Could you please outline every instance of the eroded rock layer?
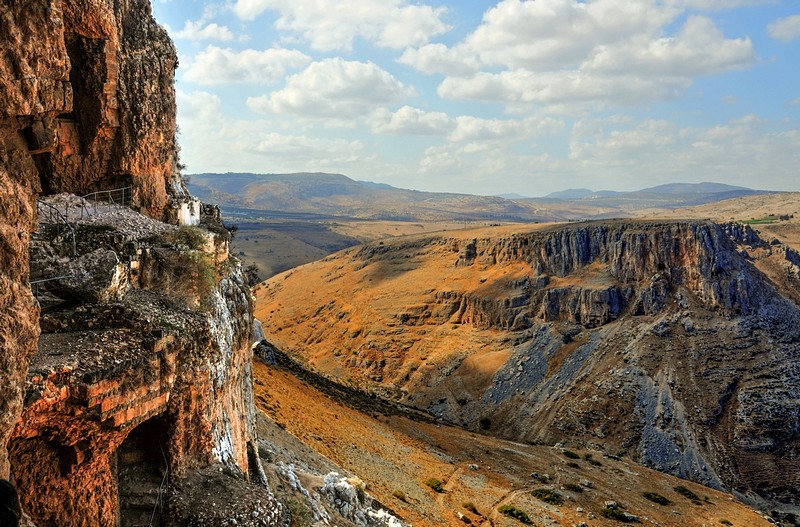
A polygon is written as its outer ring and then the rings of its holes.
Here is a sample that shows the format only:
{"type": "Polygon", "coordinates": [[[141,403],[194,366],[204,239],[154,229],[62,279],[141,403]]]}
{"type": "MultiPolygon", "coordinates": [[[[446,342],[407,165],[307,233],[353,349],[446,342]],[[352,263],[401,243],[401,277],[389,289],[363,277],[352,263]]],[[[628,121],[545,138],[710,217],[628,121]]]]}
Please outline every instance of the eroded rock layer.
{"type": "Polygon", "coordinates": [[[800,448],[800,430],[797,419],[800,372],[796,367],[800,346],[797,269],[786,250],[763,242],[749,228],[701,221],[669,222],[618,221],[546,227],[506,227],[454,235],[399,239],[353,249],[275,277],[259,289],[258,313],[270,342],[326,375],[429,411],[445,420],[513,439],[553,444],[560,441],[600,447],[613,454],[625,453],[663,471],[741,492],[756,501],[762,498],[796,504],[800,482],[793,465],[800,448]]]}
{"type": "Polygon", "coordinates": [[[150,215],[161,218],[169,214],[170,197],[181,190],[175,180],[176,168],[174,69],[177,63],[176,52],[165,30],[153,20],[149,0],[126,0],[113,2],[86,0],[31,2],[13,0],[0,6],[0,133],[6,139],[6,150],[12,147],[17,157],[25,162],[25,177],[38,179],[43,193],[69,192],[79,194],[131,186],[134,204],[150,215]]]}
{"type": "Polygon", "coordinates": [[[196,472],[213,464],[226,469],[216,480],[236,479],[231,488],[253,487],[249,493],[259,497],[257,521],[247,525],[279,525],[284,513],[266,487],[257,484],[261,467],[253,466],[252,453],[257,448],[251,370],[252,305],[249,289],[238,261],[228,258],[226,234],[195,227],[180,227],[161,223],[119,206],[77,225],[78,255],[71,258],[71,239],[43,226],[37,234],[36,268],[40,273],[57,266],[56,278],[40,283],[36,293],[43,307],[41,339],[28,371],[24,410],[9,443],[11,472],[24,508],[40,526],[97,526],[138,525],[144,517],[179,523],[172,511],[163,509],[167,494],[175,494],[172,503],[181,503],[181,480],[200,477],[196,472]]]}

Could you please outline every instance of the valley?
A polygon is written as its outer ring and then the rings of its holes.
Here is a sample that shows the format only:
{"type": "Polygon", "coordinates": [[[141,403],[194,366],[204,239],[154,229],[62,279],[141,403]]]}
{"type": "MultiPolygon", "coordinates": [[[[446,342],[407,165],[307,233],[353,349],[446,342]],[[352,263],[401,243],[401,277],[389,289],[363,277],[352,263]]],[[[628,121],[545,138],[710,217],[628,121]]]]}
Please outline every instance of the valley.
{"type": "Polygon", "coordinates": [[[798,376],[792,365],[797,354],[797,266],[791,246],[763,240],[741,224],[718,225],[704,220],[615,221],[554,225],[510,225],[386,239],[347,250],[284,273],[256,287],[257,312],[270,342],[312,371],[385,399],[416,407],[465,430],[533,444],[554,445],[624,456],[668,473],[735,491],[741,498],[767,509],[780,503],[785,511],[794,510],[798,481],[793,459],[799,442],[793,419],[798,376]]]}
{"type": "Polygon", "coordinates": [[[734,500],[731,496],[642,467],[626,459],[612,459],[598,450],[571,451],[565,448],[517,443],[439,423],[421,421],[399,413],[387,414],[369,398],[336,399],[300,379],[285,368],[267,365],[257,359],[254,363],[256,406],[270,418],[264,421],[260,433],[274,445],[285,445],[289,448],[276,448],[272,463],[295,463],[298,478],[311,489],[320,485],[321,475],[334,463],[365,482],[366,491],[408,523],[417,526],[456,526],[468,524],[485,526],[514,527],[522,523],[502,513],[503,506],[524,512],[533,525],[571,527],[575,525],[613,526],[621,523],[603,516],[608,503],[615,502],[619,511],[638,517],[642,524],[683,527],[726,525],[754,527],[771,524],[758,513],[734,500]],[[645,492],[664,497],[669,503],[660,505],[643,496],[645,492]],[[300,450],[297,440],[319,454],[292,455],[300,450]],[[682,486],[699,496],[694,501],[675,491],[682,486]],[[432,479],[441,482],[441,493],[431,489],[432,479]],[[550,504],[537,497],[549,495],[550,504]]]}

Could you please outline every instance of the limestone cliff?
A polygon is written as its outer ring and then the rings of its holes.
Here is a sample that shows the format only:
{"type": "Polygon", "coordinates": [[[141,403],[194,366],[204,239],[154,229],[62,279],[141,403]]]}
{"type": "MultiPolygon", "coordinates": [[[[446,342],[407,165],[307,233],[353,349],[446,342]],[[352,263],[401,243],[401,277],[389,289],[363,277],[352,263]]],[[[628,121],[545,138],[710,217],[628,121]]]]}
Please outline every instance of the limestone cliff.
{"type": "Polygon", "coordinates": [[[278,276],[259,289],[259,317],[271,342],[308,366],[336,379],[426,410],[447,421],[510,438],[549,444],[565,441],[631,455],[661,470],[741,492],[756,501],[763,498],[797,505],[798,474],[792,467],[800,445],[797,410],[800,379],[795,362],[800,349],[800,309],[797,302],[798,278],[790,252],[764,242],[745,227],[701,221],[663,222],[613,221],[546,227],[505,227],[455,235],[410,237],[353,249],[278,276]]]}
{"type": "Polygon", "coordinates": [[[192,510],[183,509],[177,485],[168,494],[165,482],[198,476],[197,470],[211,470],[216,484],[246,490],[248,504],[237,508],[249,518],[238,525],[276,525],[286,518],[266,487],[248,484],[247,478],[258,480],[260,470],[251,470],[255,435],[250,370],[252,320],[250,294],[236,261],[228,258],[226,233],[217,220],[190,235],[156,219],[177,223],[182,213],[202,215],[199,203],[187,209],[185,190],[177,172],[174,77],[177,60],[174,45],[152,16],[149,0],[9,0],[0,7],[0,335],[0,477],[17,483],[24,510],[41,526],[138,524],[140,517],[158,512],[175,524],[213,525],[201,517],[216,518],[212,500],[192,510]],[[148,216],[66,195],[42,207],[37,225],[37,198],[64,192],[82,195],[124,187],[124,203],[148,216]],[[29,285],[31,271],[36,275],[36,300],[29,285]],[[78,223],[69,211],[80,211],[78,223]]]}
{"type": "Polygon", "coordinates": [[[85,0],[30,2],[13,0],[0,6],[0,74],[0,133],[10,141],[14,136],[16,156],[25,162],[27,178],[37,178],[45,194],[64,192],[86,194],[98,190],[132,187],[133,204],[152,216],[162,218],[169,214],[170,199],[181,191],[176,175],[174,70],[177,64],[176,52],[166,32],[152,18],[149,0],[129,0],[113,2],[85,0]]]}
{"type": "MultiPolygon", "coordinates": [[[[224,229],[217,234],[198,227],[178,227],[153,220],[123,207],[111,207],[76,223],[78,255],[70,258],[71,240],[43,225],[34,242],[37,273],[57,265],[56,278],[37,284],[37,297],[43,307],[42,334],[28,372],[24,409],[9,443],[12,479],[19,489],[24,510],[40,525],[77,526],[136,525],[145,516],[179,526],[193,518],[199,522],[205,508],[183,506],[186,493],[196,492],[181,481],[213,476],[214,485],[242,490],[242,494],[226,497],[240,515],[255,514],[248,524],[236,515],[222,519],[239,518],[239,525],[280,525],[284,511],[265,487],[246,483],[257,482],[261,471],[252,454],[257,448],[251,372],[252,314],[251,296],[239,262],[228,257],[224,229]]],[[[62,195],[45,200],[52,206],[78,198],[62,195]]]]}

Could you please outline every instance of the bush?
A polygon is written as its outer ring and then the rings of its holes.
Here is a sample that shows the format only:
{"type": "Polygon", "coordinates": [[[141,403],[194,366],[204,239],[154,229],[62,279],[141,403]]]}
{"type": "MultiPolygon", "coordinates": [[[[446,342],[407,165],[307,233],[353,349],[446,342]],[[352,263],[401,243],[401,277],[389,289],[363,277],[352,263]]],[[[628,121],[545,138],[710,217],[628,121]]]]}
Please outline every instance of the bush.
{"type": "Polygon", "coordinates": [[[602,466],[602,463],[598,461],[593,459],[593,455],[589,453],[585,453],[583,457],[587,462],[594,466],[602,466]]]}
{"type": "Polygon", "coordinates": [[[430,478],[424,483],[433,490],[438,493],[443,493],[444,489],[442,481],[435,478],[430,478]]]}
{"type": "Polygon", "coordinates": [[[563,486],[565,490],[568,490],[574,492],[579,493],[583,492],[583,488],[579,485],[574,483],[565,483],[563,486]]]}
{"type": "Polygon", "coordinates": [[[533,523],[529,517],[524,511],[513,506],[508,504],[504,504],[498,508],[498,512],[510,517],[516,519],[522,523],[532,525],[533,523]]]}
{"type": "Polygon", "coordinates": [[[392,493],[393,496],[399,500],[404,502],[408,502],[408,499],[406,494],[401,490],[394,490],[392,493]]]}
{"type": "Polygon", "coordinates": [[[580,456],[576,453],[572,451],[568,450],[563,450],[562,453],[565,457],[572,459],[580,459],[580,456]]]}
{"type": "Polygon", "coordinates": [[[617,508],[613,508],[605,507],[600,511],[600,515],[604,517],[625,523],[640,523],[640,520],[634,516],[627,513],[617,508]]]}
{"type": "Polygon", "coordinates": [[[197,250],[204,246],[206,242],[206,231],[198,227],[190,226],[181,226],[176,230],[170,231],[161,235],[161,240],[168,245],[173,245],[185,247],[191,250],[197,250]]]}
{"type": "Polygon", "coordinates": [[[462,507],[476,515],[480,515],[479,511],[474,503],[470,501],[471,502],[466,502],[462,504],[462,507]]]}
{"type": "Polygon", "coordinates": [[[732,522],[726,519],[721,519],[720,522],[720,524],[724,525],[729,526],[733,525],[732,522]]]}
{"type": "Polygon", "coordinates": [[[647,499],[658,504],[663,505],[670,505],[672,502],[665,497],[657,493],[649,492],[643,492],[642,495],[647,499]]]}
{"type": "Polygon", "coordinates": [[[535,497],[546,503],[554,505],[562,505],[564,500],[562,495],[555,491],[551,489],[545,488],[539,488],[534,490],[532,494],[535,497]]]}
{"type": "Polygon", "coordinates": [[[675,492],[693,501],[698,504],[702,501],[699,496],[689,489],[682,485],[678,485],[673,488],[675,492]]]}

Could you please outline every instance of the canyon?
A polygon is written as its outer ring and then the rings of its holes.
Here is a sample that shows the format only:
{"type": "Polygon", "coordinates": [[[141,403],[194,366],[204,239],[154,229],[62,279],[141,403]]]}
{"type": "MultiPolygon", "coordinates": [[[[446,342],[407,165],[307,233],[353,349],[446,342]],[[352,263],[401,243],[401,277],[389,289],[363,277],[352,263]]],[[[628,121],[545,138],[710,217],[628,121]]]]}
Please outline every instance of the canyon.
{"type": "Polygon", "coordinates": [[[273,345],[313,372],[374,395],[426,411],[450,424],[524,443],[592,448],[613,455],[624,455],[658,470],[730,491],[753,504],[796,510],[799,484],[795,463],[798,445],[797,398],[800,380],[796,367],[799,347],[798,271],[794,248],[760,238],[749,226],[697,220],[669,221],[620,220],[544,226],[509,226],[397,238],[350,249],[277,276],[256,288],[257,312],[273,345]]]}
{"type": "Polygon", "coordinates": [[[444,524],[516,525],[502,507],[515,502],[540,521],[561,525],[613,525],[602,513],[652,518],[665,526],[734,521],[742,525],[768,525],[767,518],[727,494],[676,480],[671,474],[730,491],[756,505],[795,506],[797,433],[797,253],[738,224],[674,221],[511,227],[375,241],[286,273],[255,289],[264,332],[254,318],[254,299],[217,208],[192,199],[179,172],[174,81],[177,53],[165,30],[153,20],[149,0],[46,0],[34,3],[12,0],[0,6],[0,372],[0,476],[18,489],[23,525],[42,527],[339,525],[365,527],[444,524]],[[641,495],[645,488],[670,496],[674,510],[641,495]],[[533,500],[542,490],[558,496],[562,506],[533,500]]]}

